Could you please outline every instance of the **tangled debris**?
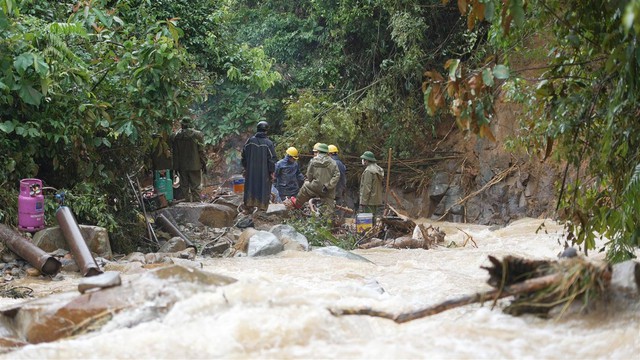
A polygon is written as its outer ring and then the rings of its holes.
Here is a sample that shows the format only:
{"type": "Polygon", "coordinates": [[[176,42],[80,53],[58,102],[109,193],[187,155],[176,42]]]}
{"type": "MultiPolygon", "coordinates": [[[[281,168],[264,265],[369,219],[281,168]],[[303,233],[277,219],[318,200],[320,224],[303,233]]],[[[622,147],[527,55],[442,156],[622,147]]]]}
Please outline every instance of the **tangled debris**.
{"type": "Polygon", "coordinates": [[[485,292],[446,301],[430,307],[412,312],[395,314],[374,310],[369,308],[355,309],[328,309],[335,316],[350,315],[366,315],[390,319],[399,324],[432,315],[454,308],[474,303],[492,301],[494,307],[498,299],[509,297],[513,297],[512,301],[503,311],[509,314],[518,315],[528,313],[546,317],[550,310],[558,306],[562,308],[560,315],[575,301],[581,300],[583,308],[607,293],[612,274],[611,266],[607,264],[600,265],[591,263],[584,259],[577,257],[560,261],[530,260],[508,255],[501,261],[492,256],[488,256],[492,266],[488,267],[481,267],[488,271],[490,276],[488,283],[493,289],[485,292]]]}

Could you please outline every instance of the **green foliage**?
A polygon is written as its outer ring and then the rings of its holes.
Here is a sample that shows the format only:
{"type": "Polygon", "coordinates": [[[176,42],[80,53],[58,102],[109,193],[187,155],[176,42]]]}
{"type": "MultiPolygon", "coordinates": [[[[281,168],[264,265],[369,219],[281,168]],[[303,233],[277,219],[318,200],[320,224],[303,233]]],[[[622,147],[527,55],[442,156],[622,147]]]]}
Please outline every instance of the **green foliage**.
{"type": "Polygon", "coordinates": [[[283,76],[282,93],[267,92],[267,96],[282,96],[288,99],[282,104],[284,111],[273,111],[273,123],[283,124],[284,133],[275,139],[280,150],[291,144],[308,150],[316,141],[336,143],[350,154],[373,148],[378,149],[393,147],[400,156],[411,156],[425,144],[424,137],[429,135],[439,117],[430,117],[425,112],[420,91],[425,64],[442,62],[446,54],[462,48],[469,49],[476,38],[459,23],[459,16],[452,12],[453,8],[435,0],[427,6],[421,3],[384,1],[304,1],[292,3],[280,0],[240,1],[235,14],[240,29],[237,36],[253,45],[261,44],[266,54],[276,59],[275,66],[283,76]]]}
{"type": "Polygon", "coordinates": [[[322,247],[327,246],[337,246],[348,251],[354,249],[357,240],[356,236],[352,234],[340,235],[337,236],[333,234],[333,222],[331,218],[326,216],[314,216],[308,217],[301,215],[297,217],[293,217],[285,222],[293,227],[307,238],[310,246],[322,247]]]}
{"type": "MultiPolygon", "coordinates": [[[[489,38],[494,47],[506,49],[521,48],[524,38],[532,33],[544,41],[548,54],[536,67],[540,69],[537,81],[525,81],[517,69],[507,73],[506,67],[494,66],[493,74],[496,79],[509,79],[505,86],[510,97],[525,104],[530,115],[522,120],[521,144],[547,157],[553,153],[557,159],[566,161],[567,170],[560,188],[559,213],[566,222],[570,240],[589,249],[594,249],[597,237],[607,238],[608,260],[620,261],[633,256],[633,248],[639,246],[640,205],[638,201],[638,165],[640,161],[640,123],[637,119],[640,96],[640,85],[637,81],[640,65],[637,41],[640,30],[637,19],[640,14],[640,1],[594,1],[529,1],[525,9],[523,0],[485,0],[481,8],[494,10],[489,38]]],[[[475,2],[466,10],[475,14],[481,6],[475,2]]]]}
{"type": "Polygon", "coordinates": [[[350,144],[356,137],[356,124],[354,123],[352,111],[337,104],[330,104],[328,97],[317,97],[309,92],[303,92],[287,107],[287,120],[284,127],[285,136],[276,137],[277,153],[283,153],[290,146],[296,146],[299,151],[311,152],[313,145],[318,142],[342,144],[350,144]]]}

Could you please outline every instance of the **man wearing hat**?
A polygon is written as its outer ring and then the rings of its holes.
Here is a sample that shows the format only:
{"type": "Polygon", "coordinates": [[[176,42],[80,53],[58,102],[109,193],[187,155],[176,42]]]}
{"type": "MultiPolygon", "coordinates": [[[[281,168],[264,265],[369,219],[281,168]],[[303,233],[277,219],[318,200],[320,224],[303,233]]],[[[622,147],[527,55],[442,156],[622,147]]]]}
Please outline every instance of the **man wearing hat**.
{"type": "Polygon", "coordinates": [[[361,176],[360,182],[359,201],[361,213],[371,213],[375,215],[382,204],[383,194],[383,185],[384,171],[381,167],[377,165],[377,161],[374,155],[371,151],[366,151],[361,155],[362,163],[366,167],[361,176]]]}
{"type": "Polygon", "coordinates": [[[328,145],[329,152],[329,156],[335,161],[339,169],[340,173],[340,179],[336,188],[336,194],[335,198],[337,205],[344,206],[346,201],[346,167],[340,159],[338,155],[339,151],[336,145],[328,145]]]}
{"type": "Polygon", "coordinates": [[[244,170],[245,186],[243,198],[245,214],[252,213],[255,208],[262,211],[267,210],[270,202],[272,184],[275,178],[275,164],[277,159],[273,142],[268,138],[269,124],[265,121],[261,121],[257,124],[256,133],[247,140],[241,152],[241,164],[244,170]]]}
{"type": "Polygon", "coordinates": [[[202,172],[206,172],[206,159],[204,149],[204,137],[202,133],[192,127],[192,119],[188,116],[184,116],[181,121],[181,129],[172,135],[171,140],[173,152],[173,167],[180,175],[180,189],[184,198],[188,201],[200,201],[200,193],[202,177],[202,172]]]}
{"type": "Polygon", "coordinates": [[[299,157],[299,151],[294,147],[289,147],[286,151],[285,157],[277,162],[275,166],[275,174],[276,182],[275,186],[282,200],[297,195],[301,185],[304,181],[304,176],[301,172],[297,161],[299,157]]]}
{"type": "Polygon", "coordinates": [[[327,144],[319,143],[314,146],[314,152],[318,154],[310,160],[306,175],[307,179],[300,190],[298,194],[297,198],[291,198],[293,206],[300,209],[304,203],[315,197],[320,198],[327,207],[330,214],[335,208],[335,189],[340,178],[340,172],[335,162],[328,155],[329,150],[327,144]]]}

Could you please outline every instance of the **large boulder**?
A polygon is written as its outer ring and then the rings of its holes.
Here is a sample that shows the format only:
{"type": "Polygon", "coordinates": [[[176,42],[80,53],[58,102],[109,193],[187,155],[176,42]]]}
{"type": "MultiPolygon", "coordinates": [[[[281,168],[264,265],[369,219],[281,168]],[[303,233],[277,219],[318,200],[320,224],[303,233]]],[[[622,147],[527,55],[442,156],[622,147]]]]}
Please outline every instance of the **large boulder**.
{"type": "Polygon", "coordinates": [[[292,226],[284,224],[280,224],[273,226],[269,231],[274,234],[280,241],[283,245],[285,250],[290,250],[309,251],[309,244],[307,238],[302,234],[296,231],[292,226]]]}
{"type": "Polygon", "coordinates": [[[180,203],[176,205],[165,209],[164,208],[163,213],[168,213],[178,224],[183,225],[190,223],[199,226],[206,226],[218,228],[229,227],[234,226],[234,220],[237,215],[237,210],[225,205],[220,204],[202,203],[180,203]]]}
{"type": "MultiPolygon", "coordinates": [[[[112,259],[113,256],[109,240],[108,233],[105,228],[87,225],[79,225],[80,231],[90,251],[98,256],[107,259],[112,259]]],[[[41,249],[46,252],[53,252],[59,249],[71,250],[60,227],[55,227],[47,228],[37,232],[33,237],[32,242],[41,249]]]]}
{"type": "Polygon", "coordinates": [[[269,232],[265,231],[257,231],[249,240],[247,255],[251,257],[261,256],[274,255],[284,250],[284,246],[277,237],[273,234],[269,232]]]}

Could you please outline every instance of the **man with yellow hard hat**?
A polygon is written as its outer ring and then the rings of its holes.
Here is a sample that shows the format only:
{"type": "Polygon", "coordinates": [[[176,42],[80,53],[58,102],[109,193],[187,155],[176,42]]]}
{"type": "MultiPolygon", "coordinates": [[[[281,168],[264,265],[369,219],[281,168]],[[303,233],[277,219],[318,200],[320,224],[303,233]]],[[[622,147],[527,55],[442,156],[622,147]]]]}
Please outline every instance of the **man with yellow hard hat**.
{"type": "Polygon", "coordinates": [[[336,204],[341,206],[345,205],[346,195],[346,167],[340,159],[338,155],[339,149],[334,145],[328,145],[329,155],[335,162],[340,172],[340,178],[336,187],[335,193],[336,192],[335,196],[336,204]]]}
{"type": "Polygon", "coordinates": [[[294,147],[289,147],[286,151],[286,153],[284,157],[276,163],[275,170],[275,185],[282,200],[289,197],[297,195],[300,188],[304,181],[304,176],[301,172],[297,161],[299,157],[299,151],[294,147]]]}

